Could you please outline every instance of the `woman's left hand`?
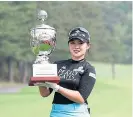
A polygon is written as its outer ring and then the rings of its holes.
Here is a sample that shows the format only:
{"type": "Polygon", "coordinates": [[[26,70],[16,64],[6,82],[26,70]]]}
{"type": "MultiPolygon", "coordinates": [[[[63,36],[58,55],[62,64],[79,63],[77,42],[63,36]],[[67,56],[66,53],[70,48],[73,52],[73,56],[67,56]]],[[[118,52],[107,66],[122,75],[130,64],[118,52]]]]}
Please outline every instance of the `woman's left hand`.
{"type": "Polygon", "coordinates": [[[45,82],[45,86],[49,88],[51,88],[56,92],[59,90],[60,86],[55,83],[49,82],[45,82]]]}

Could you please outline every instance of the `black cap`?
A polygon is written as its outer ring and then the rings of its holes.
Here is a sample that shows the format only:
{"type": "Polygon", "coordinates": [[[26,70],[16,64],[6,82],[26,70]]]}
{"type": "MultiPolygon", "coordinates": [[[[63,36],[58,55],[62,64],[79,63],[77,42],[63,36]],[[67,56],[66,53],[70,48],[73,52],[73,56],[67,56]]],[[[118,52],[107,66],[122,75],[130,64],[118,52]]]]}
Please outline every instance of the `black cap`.
{"type": "Polygon", "coordinates": [[[84,42],[88,42],[86,43],[90,42],[90,34],[89,33],[85,28],[81,27],[77,27],[73,29],[69,32],[69,41],[68,42],[72,41],[73,40],[78,39],[84,42]]]}

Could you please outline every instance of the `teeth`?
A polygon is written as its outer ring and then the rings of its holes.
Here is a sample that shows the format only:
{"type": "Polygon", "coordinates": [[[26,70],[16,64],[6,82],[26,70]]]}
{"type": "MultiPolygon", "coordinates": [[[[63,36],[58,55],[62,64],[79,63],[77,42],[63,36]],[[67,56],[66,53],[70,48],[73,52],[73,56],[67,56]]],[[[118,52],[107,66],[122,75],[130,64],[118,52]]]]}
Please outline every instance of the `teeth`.
{"type": "Polygon", "coordinates": [[[74,52],[77,52],[75,53],[80,52],[78,50],[74,50],[74,52]]]}

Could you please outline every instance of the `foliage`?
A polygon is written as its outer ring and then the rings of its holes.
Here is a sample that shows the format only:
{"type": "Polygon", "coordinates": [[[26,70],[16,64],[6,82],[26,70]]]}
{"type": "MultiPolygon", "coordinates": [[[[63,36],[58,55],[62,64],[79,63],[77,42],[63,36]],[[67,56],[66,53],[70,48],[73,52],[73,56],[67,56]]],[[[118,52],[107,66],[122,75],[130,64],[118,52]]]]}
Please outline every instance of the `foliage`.
{"type": "Polygon", "coordinates": [[[131,26],[132,6],[131,2],[101,2],[79,1],[75,2],[61,1],[41,1],[35,2],[13,1],[7,2],[1,2],[0,7],[0,25],[1,29],[0,34],[0,57],[6,57],[11,56],[18,60],[22,60],[29,61],[34,60],[33,54],[30,48],[29,40],[30,36],[28,31],[37,24],[36,20],[36,16],[37,10],[42,9],[46,10],[48,13],[48,19],[46,23],[56,28],[57,32],[57,50],[60,51],[65,50],[63,52],[68,51],[67,36],[70,29],[76,26],[82,26],[88,29],[91,35],[92,48],[90,53],[89,60],[102,61],[106,61],[106,62],[110,61],[115,60],[115,62],[120,62],[131,63],[132,56],[131,55],[131,46],[132,48],[131,39],[131,30],[132,30],[131,26]]]}
{"type": "MultiPolygon", "coordinates": [[[[87,60],[94,61],[107,62],[112,63],[113,67],[115,63],[121,63],[132,64],[132,1],[120,1],[116,2],[108,1],[98,1],[100,2],[94,1],[75,1],[77,2],[71,1],[0,1],[0,26],[1,27],[0,34],[0,70],[1,80],[13,81],[14,78],[16,82],[20,80],[24,82],[30,77],[32,71],[31,68],[32,64],[35,59],[35,55],[34,55],[30,46],[30,29],[36,26],[38,23],[36,16],[38,10],[41,9],[46,10],[48,14],[48,19],[45,23],[55,28],[57,32],[57,44],[56,49],[50,57],[50,59],[52,62],[57,60],[71,58],[68,49],[68,34],[71,29],[77,26],[81,26],[86,28],[90,32],[91,36],[91,48],[87,55],[87,60]]],[[[114,66],[112,71],[115,71],[114,66]]]]}

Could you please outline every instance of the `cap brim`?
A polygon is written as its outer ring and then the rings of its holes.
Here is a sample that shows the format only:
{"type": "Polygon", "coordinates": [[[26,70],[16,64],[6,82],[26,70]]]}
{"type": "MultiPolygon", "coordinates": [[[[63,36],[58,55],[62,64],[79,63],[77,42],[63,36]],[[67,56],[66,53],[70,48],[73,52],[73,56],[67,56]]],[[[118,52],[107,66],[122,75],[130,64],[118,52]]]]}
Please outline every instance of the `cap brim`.
{"type": "Polygon", "coordinates": [[[80,37],[73,37],[68,39],[70,40],[68,42],[75,40],[79,40],[83,42],[87,42],[88,41],[80,37]]]}

